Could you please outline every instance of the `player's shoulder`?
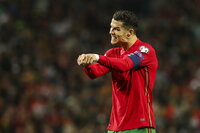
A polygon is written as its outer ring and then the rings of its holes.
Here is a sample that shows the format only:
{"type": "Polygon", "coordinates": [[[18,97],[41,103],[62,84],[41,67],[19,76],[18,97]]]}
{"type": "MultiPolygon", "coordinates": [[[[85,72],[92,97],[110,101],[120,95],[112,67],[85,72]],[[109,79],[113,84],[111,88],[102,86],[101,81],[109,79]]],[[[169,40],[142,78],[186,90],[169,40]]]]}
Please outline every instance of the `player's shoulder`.
{"type": "Polygon", "coordinates": [[[152,52],[150,53],[155,52],[155,50],[152,46],[151,44],[141,41],[140,40],[138,47],[139,50],[143,53],[147,53],[152,52]]]}
{"type": "Polygon", "coordinates": [[[121,48],[119,47],[115,48],[112,48],[106,51],[105,56],[114,56],[118,54],[119,53],[120,53],[121,48]]]}

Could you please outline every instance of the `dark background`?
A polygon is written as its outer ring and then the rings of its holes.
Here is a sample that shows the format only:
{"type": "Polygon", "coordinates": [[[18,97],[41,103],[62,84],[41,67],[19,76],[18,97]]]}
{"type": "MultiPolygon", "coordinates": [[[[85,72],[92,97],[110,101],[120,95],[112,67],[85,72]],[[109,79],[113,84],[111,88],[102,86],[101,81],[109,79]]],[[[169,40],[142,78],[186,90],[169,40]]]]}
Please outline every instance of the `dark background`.
{"type": "Polygon", "coordinates": [[[111,47],[110,42],[109,28],[113,13],[119,9],[126,9],[134,11],[140,19],[138,37],[143,41],[150,43],[156,49],[159,62],[159,69],[157,73],[157,80],[154,89],[154,105],[157,127],[157,133],[195,133],[200,132],[200,28],[200,0],[118,0],[114,1],[110,0],[10,0],[0,0],[0,133],[106,133],[106,127],[109,121],[111,102],[111,82],[109,74],[92,81],[85,74],[81,67],[77,65],[76,60],[79,55],[83,53],[95,53],[102,54],[111,47]]]}

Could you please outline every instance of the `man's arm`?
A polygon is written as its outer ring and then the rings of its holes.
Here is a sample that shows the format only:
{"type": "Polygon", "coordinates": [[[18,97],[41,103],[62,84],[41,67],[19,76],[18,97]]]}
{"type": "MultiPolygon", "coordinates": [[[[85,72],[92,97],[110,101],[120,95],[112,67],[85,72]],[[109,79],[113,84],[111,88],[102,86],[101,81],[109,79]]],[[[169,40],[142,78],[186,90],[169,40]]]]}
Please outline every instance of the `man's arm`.
{"type": "Polygon", "coordinates": [[[115,55],[114,57],[109,55],[110,56],[105,56],[94,54],[84,54],[82,58],[82,60],[80,60],[80,64],[85,65],[91,64],[95,62],[98,62],[99,64],[104,66],[112,70],[120,71],[122,72],[127,71],[131,69],[136,69],[140,67],[150,66],[155,65],[157,66],[157,59],[155,51],[150,45],[144,45],[137,48],[139,49],[133,52],[128,55],[127,55],[122,58],[115,58],[115,55]]]}
{"type": "Polygon", "coordinates": [[[133,61],[130,57],[126,56],[123,58],[114,58],[100,55],[94,54],[82,54],[80,58],[79,60],[78,58],[78,64],[80,65],[84,65],[86,66],[95,62],[97,62],[102,65],[108,68],[123,72],[126,71],[127,71],[133,68],[133,67],[138,65],[139,58],[136,57],[134,58],[135,62],[133,62],[133,61]]]}
{"type": "Polygon", "coordinates": [[[84,67],[84,70],[88,76],[92,79],[98,78],[99,77],[109,72],[110,70],[110,69],[104,66],[99,64],[99,63],[95,64],[92,64],[84,67]]]}
{"type": "Polygon", "coordinates": [[[127,56],[126,56],[122,58],[116,58],[108,57],[100,55],[99,54],[99,58],[98,63],[103,65],[111,69],[115,69],[113,70],[124,72],[129,70],[133,68],[135,67],[133,66],[137,65],[127,56]]]}
{"type": "Polygon", "coordinates": [[[110,69],[98,63],[97,64],[97,59],[98,61],[99,57],[98,55],[90,54],[83,54],[79,56],[77,60],[78,65],[83,66],[84,66],[84,70],[88,76],[92,79],[94,79],[107,73],[111,70],[110,69]]]}

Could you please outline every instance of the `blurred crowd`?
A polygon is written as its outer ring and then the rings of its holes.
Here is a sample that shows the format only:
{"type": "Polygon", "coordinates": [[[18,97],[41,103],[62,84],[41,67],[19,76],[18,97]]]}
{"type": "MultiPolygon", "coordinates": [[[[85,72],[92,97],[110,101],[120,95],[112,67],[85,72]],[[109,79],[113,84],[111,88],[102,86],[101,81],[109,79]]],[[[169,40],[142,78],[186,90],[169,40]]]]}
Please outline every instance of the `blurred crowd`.
{"type": "Polygon", "coordinates": [[[154,105],[157,127],[157,133],[196,133],[200,132],[200,27],[200,0],[154,0],[150,1],[140,0],[114,0],[116,1],[105,0],[0,0],[0,133],[106,133],[106,127],[109,120],[111,105],[111,80],[109,74],[94,80],[90,80],[85,74],[82,68],[76,64],[76,60],[79,55],[83,53],[97,53],[102,54],[111,47],[110,43],[109,28],[113,13],[117,10],[122,9],[126,9],[134,11],[140,19],[138,37],[142,40],[149,43],[156,49],[159,62],[159,68],[157,74],[157,80],[154,89],[154,105]]]}

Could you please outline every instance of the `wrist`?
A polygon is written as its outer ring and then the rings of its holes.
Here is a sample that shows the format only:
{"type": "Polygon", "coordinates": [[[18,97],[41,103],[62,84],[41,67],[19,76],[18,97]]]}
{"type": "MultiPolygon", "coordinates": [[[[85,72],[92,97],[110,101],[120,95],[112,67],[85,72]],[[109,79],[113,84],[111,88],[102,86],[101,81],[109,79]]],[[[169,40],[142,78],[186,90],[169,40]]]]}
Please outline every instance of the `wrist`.
{"type": "Polygon", "coordinates": [[[99,59],[99,55],[98,54],[94,54],[96,59],[95,60],[94,62],[97,63],[99,59]]]}

